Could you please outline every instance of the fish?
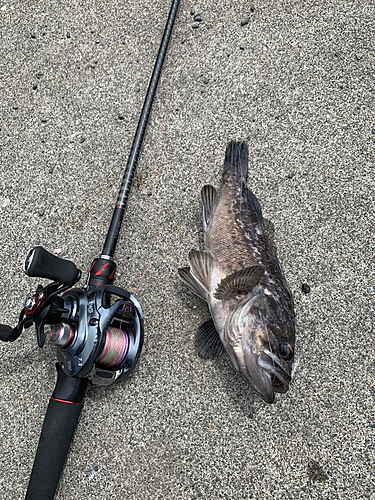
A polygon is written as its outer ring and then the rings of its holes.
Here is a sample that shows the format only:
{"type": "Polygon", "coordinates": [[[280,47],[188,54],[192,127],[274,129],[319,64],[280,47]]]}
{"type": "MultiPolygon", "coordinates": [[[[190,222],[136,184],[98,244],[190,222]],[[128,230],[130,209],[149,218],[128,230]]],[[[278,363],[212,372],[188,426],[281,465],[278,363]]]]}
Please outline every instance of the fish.
{"type": "Polygon", "coordinates": [[[204,185],[201,191],[202,211],[205,250],[190,250],[188,254],[189,266],[178,269],[179,276],[189,289],[207,303],[211,317],[198,328],[195,338],[195,347],[200,358],[217,358],[225,349],[235,368],[261,398],[268,403],[274,403],[275,393],[286,393],[290,386],[295,343],[295,316],[293,299],[280,264],[267,233],[259,201],[251,190],[246,187],[248,172],[248,147],[245,142],[231,141],[226,149],[221,185],[219,193],[212,185],[204,185]]]}

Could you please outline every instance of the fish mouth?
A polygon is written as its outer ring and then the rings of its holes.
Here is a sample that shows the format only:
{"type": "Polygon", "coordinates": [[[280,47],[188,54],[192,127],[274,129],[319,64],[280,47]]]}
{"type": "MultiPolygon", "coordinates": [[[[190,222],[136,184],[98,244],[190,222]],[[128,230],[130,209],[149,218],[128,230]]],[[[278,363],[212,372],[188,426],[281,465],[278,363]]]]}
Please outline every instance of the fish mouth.
{"type": "Polygon", "coordinates": [[[248,374],[245,378],[249,379],[249,374],[253,386],[255,390],[266,403],[273,403],[275,398],[275,393],[284,393],[288,391],[291,378],[289,366],[274,354],[270,352],[261,351],[258,355],[251,356],[251,361],[246,355],[245,358],[246,366],[248,374]]]}
{"type": "Polygon", "coordinates": [[[269,377],[274,391],[280,393],[285,393],[289,389],[289,385],[291,380],[290,370],[288,365],[284,362],[283,362],[276,356],[271,353],[267,353],[263,351],[259,355],[257,361],[257,365],[263,369],[269,377]]]}

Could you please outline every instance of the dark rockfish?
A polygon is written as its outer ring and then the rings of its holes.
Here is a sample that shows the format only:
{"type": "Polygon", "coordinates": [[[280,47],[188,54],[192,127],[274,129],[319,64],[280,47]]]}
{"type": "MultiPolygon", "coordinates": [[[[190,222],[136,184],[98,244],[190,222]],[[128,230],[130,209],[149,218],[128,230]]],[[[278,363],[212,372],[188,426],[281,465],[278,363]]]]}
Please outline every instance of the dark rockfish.
{"type": "Polygon", "coordinates": [[[227,146],[220,194],[210,185],[205,185],[202,190],[204,236],[206,251],[190,250],[188,257],[190,267],[179,269],[180,276],[190,289],[208,303],[212,318],[205,322],[198,330],[195,343],[199,355],[205,358],[216,357],[225,348],[235,367],[245,379],[266,402],[273,403],[276,392],[284,393],[288,390],[291,379],[291,367],[294,350],[295,334],[293,300],[275,253],[267,238],[260,205],[253,193],[245,187],[248,170],[248,149],[245,143],[232,142],[227,146]]]}

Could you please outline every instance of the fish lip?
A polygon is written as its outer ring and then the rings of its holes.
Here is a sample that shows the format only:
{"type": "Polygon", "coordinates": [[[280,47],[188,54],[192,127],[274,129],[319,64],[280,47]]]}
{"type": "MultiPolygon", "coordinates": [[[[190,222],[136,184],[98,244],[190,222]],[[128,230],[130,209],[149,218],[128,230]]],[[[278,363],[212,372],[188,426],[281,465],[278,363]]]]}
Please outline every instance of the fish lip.
{"type": "Polygon", "coordinates": [[[274,401],[275,397],[275,393],[274,389],[272,385],[271,379],[269,376],[267,386],[264,386],[262,391],[255,389],[259,396],[267,403],[272,404],[274,401]]]}
{"type": "Polygon", "coordinates": [[[275,392],[272,381],[271,374],[262,365],[258,363],[259,356],[259,352],[255,352],[250,349],[246,349],[244,352],[244,366],[240,367],[240,372],[253,388],[258,395],[267,403],[273,403],[275,398],[275,392]]]}
{"type": "Polygon", "coordinates": [[[290,382],[291,380],[290,367],[273,353],[263,351],[259,353],[257,361],[257,365],[265,371],[269,379],[269,381],[274,391],[280,393],[284,393],[288,391],[290,382]]]}

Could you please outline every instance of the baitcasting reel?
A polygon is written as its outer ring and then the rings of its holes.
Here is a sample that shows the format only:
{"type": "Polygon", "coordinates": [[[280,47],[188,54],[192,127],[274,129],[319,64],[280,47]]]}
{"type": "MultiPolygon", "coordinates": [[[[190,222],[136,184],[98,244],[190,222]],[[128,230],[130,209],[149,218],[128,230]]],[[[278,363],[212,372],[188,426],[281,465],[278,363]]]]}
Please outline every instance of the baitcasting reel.
{"type": "Polygon", "coordinates": [[[42,429],[25,500],[53,500],[74,432],[79,418],[88,381],[101,386],[107,386],[126,378],[136,366],[143,344],[143,315],[139,303],[130,293],[112,285],[116,266],[112,260],[117,243],[138,156],[140,152],[148,118],[180,1],[173,0],[131,149],[117,200],[101,256],[93,261],[86,286],[82,288],[72,288],[80,279],[81,273],[72,262],[58,258],[40,247],[36,247],[30,251],[26,258],[24,270],[28,276],[46,278],[54,281],[44,287],[39,285],[35,294],[28,298],[20,314],[18,325],[14,329],[6,325],[0,325],[0,341],[14,341],[19,337],[23,329],[35,324],[38,344],[41,348],[45,343],[45,325],[51,325],[50,340],[56,347],[58,360],[56,385],[48,406],[42,429]]]}
{"type": "Polygon", "coordinates": [[[88,381],[100,386],[108,386],[128,377],[137,364],[143,343],[143,315],[139,303],[130,293],[111,284],[116,270],[116,264],[106,254],[94,260],[88,276],[87,285],[83,288],[72,288],[80,279],[81,273],[72,262],[54,256],[41,247],[35,247],[27,255],[23,269],[28,276],[55,280],[44,287],[39,285],[35,294],[27,298],[16,328],[0,324],[0,340],[12,342],[19,337],[23,329],[35,324],[38,346],[43,347],[45,340],[45,326],[50,325],[50,341],[57,347],[57,381],[47,409],[25,500],[52,500],[54,496],[81,410],[88,381]],[[51,464],[51,468],[45,466],[51,464]]]}
{"type": "Polygon", "coordinates": [[[39,285],[35,294],[27,298],[25,305],[21,312],[18,325],[15,329],[5,325],[0,325],[0,341],[15,341],[24,329],[35,323],[38,346],[43,347],[45,340],[45,325],[51,325],[50,340],[56,347],[58,362],[62,371],[70,377],[87,378],[95,385],[106,386],[124,379],[131,373],[137,363],[143,343],[143,314],[138,301],[128,292],[111,284],[116,268],[115,262],[102,257],[94,260],[85,289],[71,288],[81,277],[81,273],[72,262],[60,258],[51,254],[41,247],[36,247],[29,252],[25,260],[24,271],[29,276],[53,279],[54,282],[44,287],[39,285]]]}

